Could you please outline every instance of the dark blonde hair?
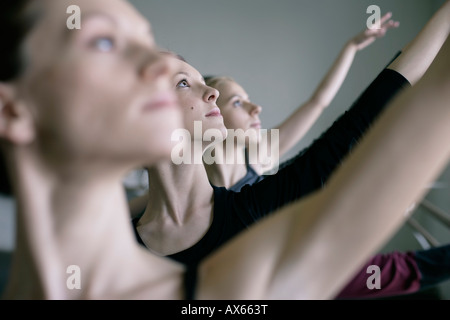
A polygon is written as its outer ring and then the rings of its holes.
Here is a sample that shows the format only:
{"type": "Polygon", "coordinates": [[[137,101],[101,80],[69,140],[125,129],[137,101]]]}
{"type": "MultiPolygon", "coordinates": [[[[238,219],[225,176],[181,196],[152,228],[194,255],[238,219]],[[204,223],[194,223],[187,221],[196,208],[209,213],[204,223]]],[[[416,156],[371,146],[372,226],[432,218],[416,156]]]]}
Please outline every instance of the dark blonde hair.
{"type": "Polygon", "coordinates": [[[218,82],[219,83],[223,81],[229,81],[236,82],[232,77],[228,76],[204,76],[205,81],[206,85],[217,89],[218,82]]]}

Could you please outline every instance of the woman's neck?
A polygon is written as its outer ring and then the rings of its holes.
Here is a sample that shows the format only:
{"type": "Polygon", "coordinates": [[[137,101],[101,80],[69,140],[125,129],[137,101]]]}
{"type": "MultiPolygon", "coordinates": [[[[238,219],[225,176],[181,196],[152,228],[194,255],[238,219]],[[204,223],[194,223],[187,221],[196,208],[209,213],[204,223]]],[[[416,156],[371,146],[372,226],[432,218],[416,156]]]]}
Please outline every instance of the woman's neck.
{"type": "Polygon", "coordinates": [[[129,273],[132,259],[135,265],[146,258],[135,240],[128,217],[125,194],[120,183],[120,174],[111,175],[101,174],[102,170],[98,167],[91,170],[71,168],[65,172],[50,173],[31,160],[24,160],[22,156],[14,171],[17,203],[17,242],[12,264],[10,281],[5,297],[15,299],[71,299],[76,298],[93,299],[125,290],[130,286],[120,274],[129,273]]]}
{"type": "Polygon", "coordinates": [[[223,144],[219,144],[213,147],[214,150],[208,150],[206,154],[213,154],[213,156],[204,158],[204,166],[211,184],[220,187],[230,188],[242,179],[247,173],[247,168],[245,150],[245,146],[239,146],[232,142],[231,150],[225,141],[223,144]]]}
{"type": "Polygon", "coordinates": [[[141,239],[149,250],[160,256],[167,256],[184,250],[196,244],[204,235],[208,231],[213,219],[214,205],[214,190],[209,181],[203,163],[180,164],[176,165],[171,160],[148,169],[149,175],[149,192],[147,206],[143,215],[139,220],[136,227],[141,239]]]}
{"type": "Polygon", "coordinates": [[[213,189],[208,179],[204,166],[201,164],[184,164],[176,165],[171,162],[166,162],[159,164],[148,170],[149,182],[149,199],[145,214],[141,219],[141,223],[163,216],[169,217],[176,225],[181,225],[191,218],[191,213],[195,212],[195,208],[202,207],[206,204],[211,204],[211,200],[213,196],[213,189]]]}

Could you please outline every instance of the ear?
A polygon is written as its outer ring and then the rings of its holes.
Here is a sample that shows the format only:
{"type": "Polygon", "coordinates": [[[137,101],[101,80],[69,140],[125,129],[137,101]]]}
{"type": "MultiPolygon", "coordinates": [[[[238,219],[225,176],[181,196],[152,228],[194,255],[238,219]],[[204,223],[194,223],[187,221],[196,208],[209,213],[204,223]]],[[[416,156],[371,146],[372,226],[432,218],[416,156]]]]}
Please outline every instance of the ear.
{"type": "Polygon", "coordinates": [[[14,87],[12,85],[3,83],[0,82],[0,139],[18,145],[22,145],[30,143],[34,138],[35,134],[33,118],[31,113],[24,103],[20,102],[20,100],[16,98],[14,87]]]}

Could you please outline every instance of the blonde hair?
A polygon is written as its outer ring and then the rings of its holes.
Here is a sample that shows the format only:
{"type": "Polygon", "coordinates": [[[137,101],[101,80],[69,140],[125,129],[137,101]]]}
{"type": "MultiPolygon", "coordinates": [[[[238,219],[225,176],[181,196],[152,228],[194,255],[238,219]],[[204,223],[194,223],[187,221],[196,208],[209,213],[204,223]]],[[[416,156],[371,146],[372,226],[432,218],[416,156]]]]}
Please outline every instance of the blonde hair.
{"type": "Polygon", "coordinates": [[[215,88],[217,88],[218,83],[225,81],[229,81],[236,82],[232,77],[228,76],[207,76],[205,77],[204,77],[206,85],[215,88]]]}

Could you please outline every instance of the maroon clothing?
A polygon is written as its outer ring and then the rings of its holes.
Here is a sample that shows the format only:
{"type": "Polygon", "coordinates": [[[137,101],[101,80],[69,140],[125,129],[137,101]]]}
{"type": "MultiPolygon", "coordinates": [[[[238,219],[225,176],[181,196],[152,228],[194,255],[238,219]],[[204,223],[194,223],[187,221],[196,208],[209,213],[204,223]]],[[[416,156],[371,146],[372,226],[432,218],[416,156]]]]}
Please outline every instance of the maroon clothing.
{"type": "Polygon", "coordinates": [[[409,252],[404,253],[398,252],[394,252],[387,254],[379,254],[372,257],[337,296],[338,299],[347,298],[375,298],[399,295],[403,295],[418,292],[421,288],[421,274],[415,259],[415,252],[409,252]],[[369,266],[375,266],[379,268],[379,275],[369,266]],[[379,282],[377,282],[376,276],[379,276],[379,282]],[[379,283],[379,287],[373,286],[379,283]]]}

